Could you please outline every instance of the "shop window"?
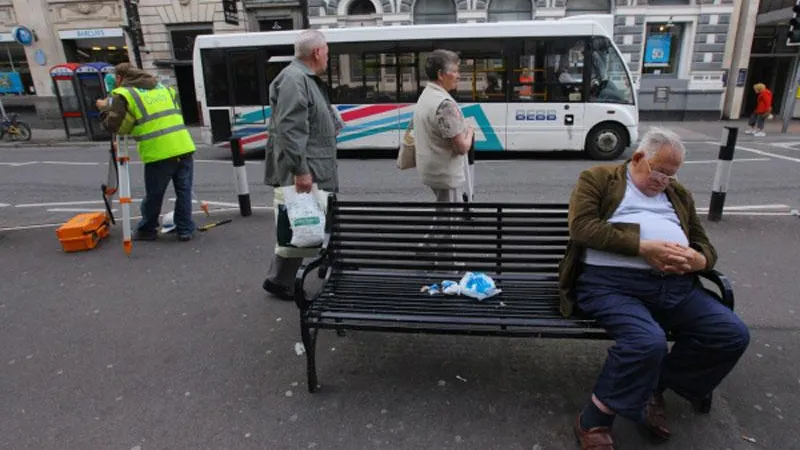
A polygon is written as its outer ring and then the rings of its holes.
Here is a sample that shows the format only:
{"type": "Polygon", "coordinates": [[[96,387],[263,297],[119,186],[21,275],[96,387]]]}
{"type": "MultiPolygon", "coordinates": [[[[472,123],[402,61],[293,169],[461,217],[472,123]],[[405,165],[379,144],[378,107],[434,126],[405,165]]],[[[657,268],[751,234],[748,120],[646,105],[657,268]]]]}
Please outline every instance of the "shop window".
{"type": "Polygon", "coordinates": [[[453,0],[417,0],[414,7],[413,16],[413,22],[416,24],[431,24],[456,23],[456,7],[453,0]]]}
{"type": "Polygon", "coordinates": [[[566,16],[590,13],[611,13],[611,0],[566,0],[566,16]]]}
{"type": "Polygon", "coordinates": [[[202,53],[203,69],[208,106],[230,106],[230,94],[228,72],[226,63],[225,52],[223,49],[203,49],[202,53]]]}
{"type": "Polygon", "coordinates": [[[647,28],[643,59],[642,74],[677,76],[684,28],[684,24],[666,23],[648,23],[647,28]]]}
{"type": "Polygon", "coordinates": [[[531,0],[492,0],[488,9],[488,22],[495,22],[525,20],[533,20],[533,9],[531,0]]]}
{"type": "Polygon", "coordinates": [[[170,35],[172,46],[174,59],[181,61],[191,61],[193,58],[193,53],[195,40],[198,35],[209,34],[213,34],[211,26],[191,29],[170,29],[170,35]]]}

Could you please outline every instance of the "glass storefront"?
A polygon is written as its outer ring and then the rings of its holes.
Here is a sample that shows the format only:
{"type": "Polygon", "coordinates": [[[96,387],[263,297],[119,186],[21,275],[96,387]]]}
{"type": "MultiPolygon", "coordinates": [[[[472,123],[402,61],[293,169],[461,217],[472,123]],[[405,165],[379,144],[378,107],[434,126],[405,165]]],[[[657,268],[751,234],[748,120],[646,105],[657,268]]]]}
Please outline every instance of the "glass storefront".
{"type": "Polygon", "coordinates": [[[66,60],[70,62],[80,63],[97,62],[106,62],[113,65],[129,61],[127,45],[121,29],[110,28],[66,30],[58,32],[64,48],[66,60]]]}
{"type": "Polygon", "coordinates": [[[15,42],[10,33],[0,33],[0,94],[31,95],[35,93],[34,86],[24,48],[22,45],[15,42]]]}

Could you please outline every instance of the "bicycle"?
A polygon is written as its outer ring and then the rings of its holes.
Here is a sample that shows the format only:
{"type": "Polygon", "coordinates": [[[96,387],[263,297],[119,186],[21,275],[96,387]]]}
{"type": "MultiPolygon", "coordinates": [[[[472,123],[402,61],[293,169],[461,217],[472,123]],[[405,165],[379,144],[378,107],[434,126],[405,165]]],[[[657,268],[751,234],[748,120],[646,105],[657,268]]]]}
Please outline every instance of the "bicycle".
{"type": "Polygon", "coordinates": [[[0,123],[0,140],[4,139],[7,134],[11,141],[29,141],[32,135],[30,126],[25,122],[18,120],[18,114],[13,114],[10,116],[5,116],[0,123]]]}

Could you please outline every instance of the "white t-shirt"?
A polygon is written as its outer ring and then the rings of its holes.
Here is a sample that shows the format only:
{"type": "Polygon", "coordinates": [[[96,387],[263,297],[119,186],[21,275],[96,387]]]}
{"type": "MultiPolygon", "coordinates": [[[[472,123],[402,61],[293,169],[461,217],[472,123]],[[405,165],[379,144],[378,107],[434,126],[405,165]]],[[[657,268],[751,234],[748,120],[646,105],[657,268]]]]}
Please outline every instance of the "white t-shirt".
{"type": "MultiPolygon", "coordinates": [[[[636,223],[640,225],[640,240],[658,240],[675,243],[686,246],[690,243],[681,226],[680,221],[667,195],[663,192],[653,197],[649,197],[642,193],[634,184],[628,171],[626,189],[624,197],[619,206],[607,222],[614,223],[636,223]]],[[[634,257],[591,249],[586,249],[583,259],[587,265],[649,269],[653,268],[640,256],[634,257]]]]}

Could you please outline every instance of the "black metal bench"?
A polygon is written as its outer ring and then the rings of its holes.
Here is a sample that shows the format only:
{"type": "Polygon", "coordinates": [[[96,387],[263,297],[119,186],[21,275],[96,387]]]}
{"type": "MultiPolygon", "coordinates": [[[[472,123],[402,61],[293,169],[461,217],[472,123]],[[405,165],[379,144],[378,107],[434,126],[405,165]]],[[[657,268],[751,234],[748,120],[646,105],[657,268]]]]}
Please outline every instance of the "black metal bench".
{"type": "MultiPolygon", "coordinates": [[[[331,195],[328,206],[327,235],[320,257],[299,270],[295,282],[296,301],[301,313],[301,334],[307,357],[308,390],[313,393],[318,387],[315,359],[316,338],[319,329],[332,329],[341,335],[345,330],[561,338],[610,339],[605,331],[596,327],[593,320],[579,317],[564,318],[559,311],[558,264],[563,256],[569,236],[567,221],[568,204],[471,203],[467,210],[464,203],[448,204],[448,211],[436,211],[444,205],[435,203],[340,201],[331,195]],[[467,270],[483,272],[491,276],[503,292],[481,302],[464,296],[434,296],[421,292],[421,287],[449,279],[457,282],[467,270]],[[316,268],[325,281],[319,293],[307,299],[303,288],[307,276],[316,268]]],[[[716,271],[701,274],[706,288],[728,307],[733,308],[733,292],[728,280],[716,271]]],[[[711,397],[694,405],[699,412],[709,412],[711,397]]]]}

